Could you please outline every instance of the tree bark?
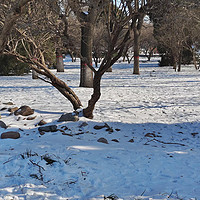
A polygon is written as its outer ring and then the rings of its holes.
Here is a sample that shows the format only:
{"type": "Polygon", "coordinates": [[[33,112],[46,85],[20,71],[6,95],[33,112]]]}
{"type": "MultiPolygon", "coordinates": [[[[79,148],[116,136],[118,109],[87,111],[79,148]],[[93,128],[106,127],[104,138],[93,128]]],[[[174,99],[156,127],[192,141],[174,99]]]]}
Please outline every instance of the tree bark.
{"type": "Polygon", "coordinates": [[[81,28],[81,57],[82,55],[81,64],[80,82],[80,87],[85,87],[92,88],[93,86],[93,74],[92,70],[88,67],[88,64],[92,65],[92,46],[93,40],[92,42],[93,33],[93,29],[92,25],[88,22],[83,26],[81,28]]]}
{"type": "Polygon", "coordinates": [[[139,75],[140,74],[139,67],[139,38],[140,34],[139,34],[138,30],[134,30],[134,67],[133,74],[139,75]]]}
{"type": "Polygon", "coordinates": [[[178,64],[178,72],[182,71],[181,70],[181,66],[182,58],[182,53],[180,51],[179,55],[178,64]]]}
{"type": "Polygon", "coordinates": [[[58,49],[57,47],[56,52],[56,64],[57,72],[64,72],[64,66],[62,52],[59,47],[58,49]]]}
{"type": "Polygon", "coordinates": [[[92,119],[93,117],[93,113],[96,102],[100,99],[101,94],[100,89],[100,84],[102,75],[100,73],[96,73],[94,77],[93,89],[93,93],[90,100],[89,100],[87,108],[86,107],[83,111],[83,115],[87,118],[92,119]]]}
{"type": "Polygon", "coordinates": [[[139,67],[139,52],[140,48],[139,41],[142,27],[145,15],[145,10],[143,8],[143,4],[139,9],[140,2],[139,4],[139,0],[135,0],[135,13],[133,17],[133,24],[134,40],[134,67],[133,74],[137,74],[138,75],[140,74],[139,67]]]}

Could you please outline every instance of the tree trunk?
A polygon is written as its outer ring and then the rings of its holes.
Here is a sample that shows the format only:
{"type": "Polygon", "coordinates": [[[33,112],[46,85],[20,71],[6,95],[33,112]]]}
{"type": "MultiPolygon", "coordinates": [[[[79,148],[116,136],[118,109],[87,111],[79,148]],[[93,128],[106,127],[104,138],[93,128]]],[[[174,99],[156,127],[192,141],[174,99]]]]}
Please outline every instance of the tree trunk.
{"type": "Polygon", "coordinates": [[[57,72],[64,72],[64,66],[62,53],[60,49],[58,47],[56,50],[56,64],[57,72]]]}
{"type": "Polygon", "coordinates": [[[93,86],[93,93],[91,98],[88,103],[88,107],[83,110],[83,115],[87,118],[92,119],[93,117],[93,113],[96,102],[100,99],[101,94],[100,89],[100,85],[102,74],[101,76],[98,72],[97,74],[95,74],[93,86]]]}
{"type": "Polygon", "coordinates": [[[38,79],[38,73],[34,70],[32,68],[32,79],[38,79]]]}
{"type": "MultiPolygon", "coordinates": [[[[139,31],[141,30],[138,30],[138,25],[140,25],[139,22],[140,22],[139,18],[136,17],[134,21],[135,21],[135,24],[133,29],[134,35],[134,65],[133,74],[139,75],[140,74],[139,67],[139,39],[140,33],[139,31]]],[[[135,6],[135,13],[138,13],[139,7],[139,0],[135,0],[134,2],[135,6]]]]}
{"type": "Polygon", "coordinates": [[[173,68],[176,72],[177,68],[177,59],[174,55],[173,60],[173,68]]]}
{"type": "Polygon", "coordinates": [[[148,61],[150,61],[152,56],[153,56],[153,52],[155,48],[151,49],[147,57],[148,57],[148,61]]]}
{"type": "Polygon", "coordinates": [[[181,66],[182,58],[182,53],[180,53],[178,63],[178,72],[182,71],[181,70],[181,66]]]}
{"type": "Polygon", "coordinates": [[[128,64],[130,64],[131,61],[129,57],[129,54],[126,54],[126,56],[128,64]]]}
{"type": "Polygon", "coordinates": [[[85,87],[92,88],[93,86],[93,74],[92,70],[88,67],[88,64],[92,65],[92,46],[93,40],[92,42],[93,32],[93,28],[91,24],[90,23],[86,23],[86,25],[82,26],[81,29],[81,57],[82,55],[81,64],[80,82],[80,87],[85,87]]]}
{"type": "Polygon", "coordinates": [[[195,53],[195,50],[192,50],[193,59],[193,63],[195,67],[196,70],[198,70],[197,61],[195,53]]]}
{"type": "MultiPolygon", "coordinates": [[[[43,75],[49,79],[50,80],[45,80],[44,78],[40,77],[40,79],[54,86],[60,92],[72,103],[74,111],[82,107],[81,101],[80,100],[73,90],[63,81],[57,77],[56,77],[54,73],[52,73],[50,69],[46,66],[42,52],[40,52],[41,58],[40,62],[36,59],[29,58],[28,60],[29,60],[28,62],[33,62],[34,64],[33,66],[32,64],[32,69],[36,71],[39,74],[43,75]]],[[[18,57],[22,60],[27,62],[27,59],[26,57],[22,56],[18,57]]]]}
{"type": "Polygon", "coordinates": [[[140,35],[138,31],[136,30],[134,30],[134,67],[133,74],[139,75],[140,74],[139,67],[139,37],[140,35]]]}

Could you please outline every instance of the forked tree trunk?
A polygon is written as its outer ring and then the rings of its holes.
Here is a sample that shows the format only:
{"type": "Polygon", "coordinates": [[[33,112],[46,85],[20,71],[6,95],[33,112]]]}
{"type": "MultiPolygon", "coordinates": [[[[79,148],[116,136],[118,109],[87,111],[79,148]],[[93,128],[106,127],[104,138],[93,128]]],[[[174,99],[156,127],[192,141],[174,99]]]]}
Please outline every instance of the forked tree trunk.
{"type": "Polygon", "coordinates": [[[85,24],[87,25],[81,27],[81,57],[82,55],[81,64],[80,82],[80,87],[85,87],[92,88],[93,86],[93,74],[92,70],[88,67],[88,64],[92,65],[92,45],[93,29],[92,25],[89,23],[85,24]]]}
{"type": "Polygon", "coordinates": [[[64,66],[62,52],[58,47],[56,50],[56,64],[57,72],[64,72],[64,66]]]}

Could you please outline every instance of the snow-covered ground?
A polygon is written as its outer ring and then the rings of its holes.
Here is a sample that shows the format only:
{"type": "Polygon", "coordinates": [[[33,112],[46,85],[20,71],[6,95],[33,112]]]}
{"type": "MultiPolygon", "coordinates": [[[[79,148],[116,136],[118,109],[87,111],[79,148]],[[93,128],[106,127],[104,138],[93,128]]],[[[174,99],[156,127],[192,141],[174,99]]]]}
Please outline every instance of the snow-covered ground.
{"type": "MultiPolygon", "coordinates": [[[[22,76],[0,77],[0,108],[1,120],[8,126],[7,130],[0,128],[0,134],[7,131],[18,131],[22,136],[18,139],[0,139],[0,199],[11,200],[65,200],[69,199],[76,200],[85,200],[122,199],[126,200],[149,199],[200,199],[200,98],[199,94],[200,82],[200,72],[195,70],[193,66],[183,66],[182,72],[176,72],[170,67],[158,67],[156,58],[150,62],[141,62],[141,76],[132,75],[132,65],[121,62],[114,65],[112,73],[106,73],[102,81],[102,96],[96,106],[93,121],[81,117],[78,122],[57,122],[58,118],[64,113],[72,112],[72,106],[55,88],[40,80],[32,80],[30,75],[22,76]],[[7,108],[19,107],[23,105],[27,105],[34,109],[36,118],[28,121],[27,117],[10,115],[7,108]],[[37,123],[42,119],[50,125],[57,125],[60,130],[56,132],[47,132],[43,135],[39,134],[37,123]],[[94,129],[96,125],[106,125],[111,128],[94,129]],[[99,137],[107,139],[108,144],[98,142],[99,137]],[[5,105],[10,101],[15,105],[5,105]]],[[[80,98],[85,107],[93,90],[86,88],[79,88],[79,62],[73,63],[66,59],[65,72],[55,74],[73,88],[80,98]]]]}

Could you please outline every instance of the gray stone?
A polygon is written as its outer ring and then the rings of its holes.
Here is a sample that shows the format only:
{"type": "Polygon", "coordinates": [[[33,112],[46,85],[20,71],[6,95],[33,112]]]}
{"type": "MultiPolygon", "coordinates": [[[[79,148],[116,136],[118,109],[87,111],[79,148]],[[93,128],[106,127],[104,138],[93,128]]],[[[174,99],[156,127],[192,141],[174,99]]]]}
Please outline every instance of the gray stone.
{"type": "Polygon", "coordinates": [[[6,129],[7,128],[6,124],[2,121],[0,121],[0,126],[1,128],[5,128],[6,129]]]}
{"type": "Polygon", "coordinates": [[[35,111],[28,106],[23,106],[21,107],[13,113],[15,114],[13,115],[20,115],[25,116],[32,115],[34,112],[35,111]]]}
{"type": "Polygon", "coordinates": [[[108,143],[107,139],[106,139],[102,137],[103,138],[100,138],[97,140],[98,142],[108,144],[108,143]]]}
{"type": "Polygon", "coordinates": [[[5,132],[1,134],[1,139],[8,139],[8,138],[12,139],[16,139],[20,138],[20,133],[13,131],[8,131],[10,132],[5,132]]]}
{"type": "Polygon", "coordinates": [[[40,132],[56,132],[57,130],[57,126],[55,125],[51,125],[47,126],[39,127],[38,130],[40,132]]]}
{"type": "Polygon", "coordinates": [[[71,113],[65,113],[67,114],[63,114],[59,119],[58,122],[69,121],[74,121],[75,122],[79,120],[79,117],[78,116],[71,113]]]}

